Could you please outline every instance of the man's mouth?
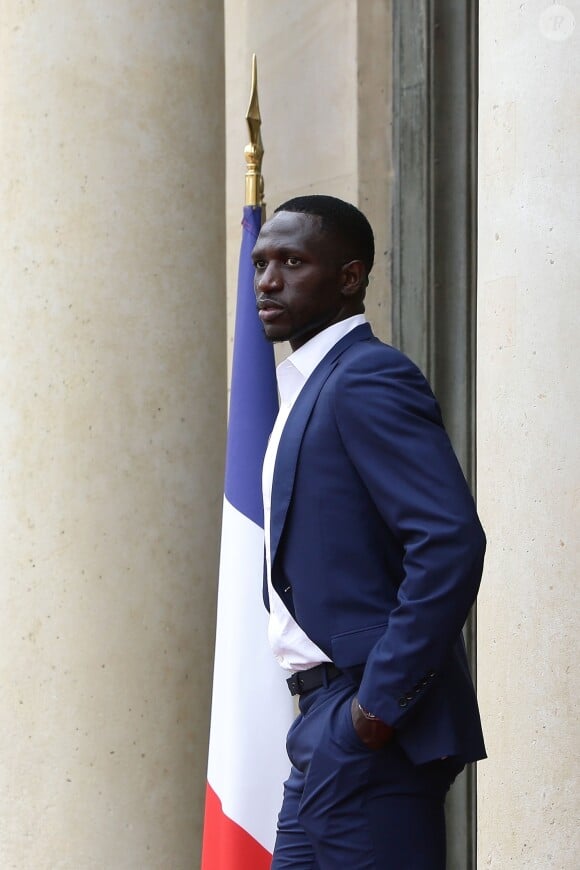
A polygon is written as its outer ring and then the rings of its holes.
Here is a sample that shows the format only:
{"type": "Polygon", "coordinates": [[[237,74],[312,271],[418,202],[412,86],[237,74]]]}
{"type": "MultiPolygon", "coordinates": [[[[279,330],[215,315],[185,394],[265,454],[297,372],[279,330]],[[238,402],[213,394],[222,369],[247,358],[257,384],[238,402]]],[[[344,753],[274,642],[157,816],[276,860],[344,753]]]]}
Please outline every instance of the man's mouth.
{"type": "Polygon", "coordinates": [[[277,319],[285,310],[283,305],[275,300],[263,299],[259,299],[257,302],[257,307],[261,321],[267,323],[277,319]]]}

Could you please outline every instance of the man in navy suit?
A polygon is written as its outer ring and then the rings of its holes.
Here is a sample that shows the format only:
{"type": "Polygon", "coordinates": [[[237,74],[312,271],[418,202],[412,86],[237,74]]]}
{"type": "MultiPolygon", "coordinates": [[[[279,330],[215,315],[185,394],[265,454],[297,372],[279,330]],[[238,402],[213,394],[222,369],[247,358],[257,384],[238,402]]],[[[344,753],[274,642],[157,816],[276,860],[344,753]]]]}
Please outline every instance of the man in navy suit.
{"type": "Polygon", "coordinates": [[[486,541],[470,493],[442,423],[439,407],[423,375],[405,355],[375,338],[364,316],[364,297],[374,256],[373,232],[365,217],[352,205],[328,196],[305,196],[283,203],[262,229],[253,252],[257,308],[268,341],[289,341],[293,353],[276,370],[282,403],[265,456],[263,476],[266,542],[265,600],[269,610],[269,638],[275,657],[288,674],[289,691],[299,696],[300,713],[288,733],[287,750],[293,767],[285,786],[272,867],[276,870],[337,870],[445,870],[444,799],[451,782],[466,763],[486,757],[479,716],[461,632],[480,583],[486,541]]]}

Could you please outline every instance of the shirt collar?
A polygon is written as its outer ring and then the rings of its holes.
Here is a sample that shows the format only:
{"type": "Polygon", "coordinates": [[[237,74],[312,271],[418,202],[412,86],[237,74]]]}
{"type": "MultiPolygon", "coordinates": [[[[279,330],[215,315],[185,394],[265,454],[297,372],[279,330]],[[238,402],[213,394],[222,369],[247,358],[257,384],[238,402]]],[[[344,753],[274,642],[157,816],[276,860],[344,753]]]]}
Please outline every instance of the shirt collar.
{"type": "Polygon", "coordinates": [[[316,335],[294,352],[278,366],[276,371],[279,390],[282,404],[293,404],[303,386],[318,365],[335,344],[352,330],[366,322],[365,314],[357,314],[329,326],[316,335]]]}

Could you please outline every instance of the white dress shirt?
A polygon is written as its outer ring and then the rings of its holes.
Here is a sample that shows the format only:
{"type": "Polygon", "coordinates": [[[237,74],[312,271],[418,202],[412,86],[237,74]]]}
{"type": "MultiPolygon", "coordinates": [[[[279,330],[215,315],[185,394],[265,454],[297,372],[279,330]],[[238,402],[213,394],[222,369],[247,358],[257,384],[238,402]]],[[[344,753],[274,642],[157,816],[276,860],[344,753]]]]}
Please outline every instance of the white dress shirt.
{"type": "Polygon", "coordinates": [[[317,366],[336,343],[353,329],[367,321],[363,314],[358,314],[327,327],[293,353],[277,367],[276,373],[280,398],[280,409],[274,425],[264,459],[262,480],[268,592],[270,609],[268,636],[275,658],[283,668],[293,672],[307,669],[330,660],[325,654],[300,628],[273,587],[271,577],[270,526],[272,483],[277,452],[285,423],[300,392],[317,366]]]}

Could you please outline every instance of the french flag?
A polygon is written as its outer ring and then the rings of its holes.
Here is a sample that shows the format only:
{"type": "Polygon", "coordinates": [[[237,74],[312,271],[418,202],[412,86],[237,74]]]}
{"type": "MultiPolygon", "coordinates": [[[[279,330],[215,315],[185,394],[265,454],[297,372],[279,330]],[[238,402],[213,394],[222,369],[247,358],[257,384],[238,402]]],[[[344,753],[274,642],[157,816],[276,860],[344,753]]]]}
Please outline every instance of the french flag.
{"type": "Polygon", "coordinates": [[[262,600],[264,542],[261,473],[265,450],[278,410],[278,402],[273,349],[266,340],[256,312],[251,254],[261,226],[262,207],[244,206],[239,270],[225,476],[212,706],[201,870],[269,870],[274,845],[276,821],[282,798],[282,785],[290,770],[285,750],[285,736],[295,713],[281,670],[275,661],[267,641],[267,615],[262,600]]]}

